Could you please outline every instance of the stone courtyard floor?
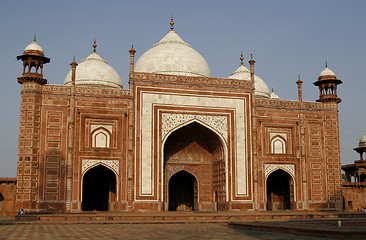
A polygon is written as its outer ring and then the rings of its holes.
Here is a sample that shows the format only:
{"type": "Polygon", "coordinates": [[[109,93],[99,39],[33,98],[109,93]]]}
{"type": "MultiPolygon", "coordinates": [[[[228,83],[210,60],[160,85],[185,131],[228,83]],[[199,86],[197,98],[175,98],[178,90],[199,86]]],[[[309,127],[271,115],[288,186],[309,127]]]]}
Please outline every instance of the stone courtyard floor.
{"type": "Polygon", "coordinates": [[[332,239],[327,238],[308,236],[295,235],[279,233],[274,233],[263,231],[228,228],[227,224],[217,223],[189,223],[181,224],[174,224],[18,224],[0,225],[0,240],[11,239],[17,240],[28,239],[35,239],[39,240],[48,239],[146,239],[150,240],[159,239],[172,239],[176,240],[183,239],[247,239],[297,239],[301,240],[310,239],[332,239]]]}

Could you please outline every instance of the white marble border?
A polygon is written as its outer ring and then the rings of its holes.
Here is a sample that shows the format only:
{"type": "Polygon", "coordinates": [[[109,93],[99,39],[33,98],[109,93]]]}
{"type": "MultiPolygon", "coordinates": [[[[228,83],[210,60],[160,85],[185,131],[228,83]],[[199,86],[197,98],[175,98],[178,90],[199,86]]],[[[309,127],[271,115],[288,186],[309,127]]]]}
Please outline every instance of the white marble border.
{"type": "MultiPolygon", "coordinates": [[[[138,186],[134,185],[139,188],[136,195],[142,196],[154,196],[154,182],[153,149],[154,144],[153,141],[153,106],[159,104],[173,106],[181,106],[194,107],[202,109],[208,108],[227,109],[234,110],[235,114],[233,115],[234,121],[234,130],[235,140],[232,147],[232,151],[235,167],[231,167],[231,171],[235,170],[235,179],[229,179],[231,186],[235,187],[232,192],[237,197],[243,197],[248,195],[248,170],[249,164],[247,158],[248,155],[246,142],[247,128],[246,130],[248,115],[249,114],[246,110],[247,99],[242,96],[238,97],[232,96],[208,95],[202,95],[198,94],[194,91],[185,94],[161,92],[154,88],[154,92],[148,91],[141,91],[139,100],[140,104],[140,111],[135,113],[139,115],[140,122],[138,123],[140,128],[140,158],[135,160],[139,161],[140,171],[135,175],[139,177],[140,185],[138,186]]],[[[157,181],[162,182],[158,175],[157,181]]],[[[163,191],[161,183],[161,191],[163,191]]]]}

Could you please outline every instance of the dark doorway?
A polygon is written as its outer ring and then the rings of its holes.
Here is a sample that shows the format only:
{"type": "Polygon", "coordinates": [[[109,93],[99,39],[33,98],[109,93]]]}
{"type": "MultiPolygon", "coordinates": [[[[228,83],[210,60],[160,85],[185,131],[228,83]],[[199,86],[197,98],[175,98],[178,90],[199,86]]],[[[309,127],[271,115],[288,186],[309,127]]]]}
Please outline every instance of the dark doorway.
{"type": "Polygon", "coordinates": [[[2,194],[0,192],[0,212],[4,212],[5,211],[4,204],[4,198],[2,194]]]}
{"type": "Polygon", "coordinates": [[[90,211],[94,210],[101,211],[106,211],[110,210],[110,203],[116,200],[116,178],[114,172],[107,168],[101,165],[92,168],[85,173],[83,178],[82,209],[84,211],[90,211]]]}
{"type": "Polygon", "coordinates": [[[267,179],[267,210],[291,210],[291,204],[293,196],[293,185],[290,181],[291,177],[287,173],[282,170],[277,170],[269,175],[267,179]]]}
{"type": "Polygon", "coordinates": [[[197,182],[194,176],[186,171],[180,171],[172,176],[169,182],[169,211],[193,211],[195,203],[197,200],[197,182]]]}
{"type": "Polygon", "coordinates": [[[361,174],[360,177],[360,182],[365,182],[366,180],[366,174],[361,174]]]}

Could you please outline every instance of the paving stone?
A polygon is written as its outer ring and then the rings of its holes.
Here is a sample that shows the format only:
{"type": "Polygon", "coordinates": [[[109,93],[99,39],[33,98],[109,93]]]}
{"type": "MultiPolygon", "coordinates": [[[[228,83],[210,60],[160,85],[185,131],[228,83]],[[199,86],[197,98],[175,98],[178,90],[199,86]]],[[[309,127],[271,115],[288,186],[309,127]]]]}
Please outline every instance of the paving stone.
{"type": "Polygon", "coordinates": [[[250,240],[255,239],[298,239],[302,240],[309,239],[324,239],[326,238],[293,235],[287,234],[275,234],[262,231],[255,231],[239,229],[234,229],[228,228],[226,224],[218,224],[213,224],[75,224],[50,224],[44,225],[40,224],[0,225],[0,240],[8,240],[37,239],[41,240],[46,239],[132,239],[147,239],[151,240],[172,239],[176,240],[185,239],[234,239],[246,239],[250,240]]]}

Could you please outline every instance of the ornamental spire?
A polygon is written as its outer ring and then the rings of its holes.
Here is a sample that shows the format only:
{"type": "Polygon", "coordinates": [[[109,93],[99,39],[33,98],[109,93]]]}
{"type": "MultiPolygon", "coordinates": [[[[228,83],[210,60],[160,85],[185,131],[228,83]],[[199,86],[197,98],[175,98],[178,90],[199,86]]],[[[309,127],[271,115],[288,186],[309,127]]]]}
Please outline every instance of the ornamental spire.
{"type": "Polygon", "coordinates": [[[36,33],[34,36],[34,42],[36,42],[36,33]]]}
{"type": "Polygon", "coordinates": [[[94,40],[94,44],[92,45],[94,49],[93,48],[93,52],[96,52],[96,46],[97,48],[96,40],[94,40]]]}
{"type": "Polygon", "coordinates": [[[171,25],[170,29],[173,30],[174,30],[174,25],[173,16],[172,14],[171,19],[170,25],[171,25]]]}
{"type": "Polygon", "coordinates": [[[244,60],[243,53],[242,51],[241,53],[241,58],[240,56],[241,64],[242,65],[244,65],[243,60],[244,60]]]}

